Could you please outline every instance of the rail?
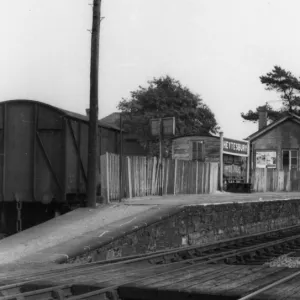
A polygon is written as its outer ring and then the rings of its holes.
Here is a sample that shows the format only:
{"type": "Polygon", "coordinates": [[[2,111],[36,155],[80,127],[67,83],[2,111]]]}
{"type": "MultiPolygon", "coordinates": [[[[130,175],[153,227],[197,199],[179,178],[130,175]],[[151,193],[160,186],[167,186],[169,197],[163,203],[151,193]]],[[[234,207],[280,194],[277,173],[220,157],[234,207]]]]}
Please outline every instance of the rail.
{"type": "Polygon", "coordinates": [[[243,297],[238,299],[239,300],[247,300],[252,298],[274,287],[279,285],[280,284],[290,280],[300,275],[300,271],[297,272],[292,274],[291,274],[280,279],[270,284],[265,286],[262,288],[243,297]]]}
{"type": "MultiPolygon", "coordinates": [[[[70,300],[83,299],[88,299],[108,292],[113,293],[120,287],[128,284],[137,283],[142,280],[153,278],[165,274],[172,274],[175,272],[183,272],[188,269],[193,265],[199,266],[204,264],[224,261],[230,264],[230,259],[237,257],[242,257],[263,249],[278,248],[274,253],[271,250],[270,255],[279,255],[285,251],[291,251],[300,247],[300,226],[291,226],[291,227],[255,235],[230,239],[201,246],[197,245],[177,249],[165,250],[153,254],[137,255],[106,261],[68,267],[56,270],[47,271],[29,275],[25,280],[21,272],[16,277],[5,278],[6,285],[0,286],[0,291],[3,295],[0,299],[4,300],[15,299],[24,299],[34,296],[45,297],[48,299],[64,299],[64,295],[68,294],[70,300]],[[85,292],[79,295],[72,295],[71,288],[77,284],[93,285],[93,291],[85,292]],[[27,291],[22,293],[21,287],[29,284],[37,284],[35,290],[27,291]],[[91,284],[91,278],[101,278],[100,282],[91,284]],[[37,285],[45,282],[49,282],[49,286],[42,288],[37,285]],[[59,279],[60,285],[55,281],[59,279]]],[[[247,297],[253,297],[250,293],[247,297]]]]}

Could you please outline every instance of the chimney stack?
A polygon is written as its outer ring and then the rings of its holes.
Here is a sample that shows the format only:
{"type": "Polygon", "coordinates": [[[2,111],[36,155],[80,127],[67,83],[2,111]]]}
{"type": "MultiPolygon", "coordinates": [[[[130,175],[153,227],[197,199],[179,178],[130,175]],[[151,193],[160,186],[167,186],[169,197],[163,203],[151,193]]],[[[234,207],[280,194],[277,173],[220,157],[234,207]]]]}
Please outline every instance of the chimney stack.
{"type": "Polygon", "coordinates": [[[265,106],[260,106],[262,107],[258,107],[258,110],[257,108],[259,118],[258,121],[258,130],[260,130],[267,126],[267,107],[265,106]]]}
{"type": "Polygon", "coordinates": [[[90,109],[86,109],[86,114],[88,118],[90,114],[90,109]]]}

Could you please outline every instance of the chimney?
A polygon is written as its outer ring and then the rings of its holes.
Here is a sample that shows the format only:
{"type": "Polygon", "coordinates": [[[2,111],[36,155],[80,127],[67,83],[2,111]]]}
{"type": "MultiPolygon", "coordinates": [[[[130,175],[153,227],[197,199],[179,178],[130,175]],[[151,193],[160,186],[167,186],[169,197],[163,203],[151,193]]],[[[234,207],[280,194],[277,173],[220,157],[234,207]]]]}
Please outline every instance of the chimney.
{"type": "Polygon", "coordinates": [[[86,113],[87,117],[89,117],[90,109],[86,109],[86,113]]]}
{"type": "Polygon", "coordinates": [[[258,118],[259,116],[258,123],[258,130],[260,130],[267,126],[267,107],[265,106],[260,106],[262,107],[258,107],[257,112],[258,110],[258,118]]]}

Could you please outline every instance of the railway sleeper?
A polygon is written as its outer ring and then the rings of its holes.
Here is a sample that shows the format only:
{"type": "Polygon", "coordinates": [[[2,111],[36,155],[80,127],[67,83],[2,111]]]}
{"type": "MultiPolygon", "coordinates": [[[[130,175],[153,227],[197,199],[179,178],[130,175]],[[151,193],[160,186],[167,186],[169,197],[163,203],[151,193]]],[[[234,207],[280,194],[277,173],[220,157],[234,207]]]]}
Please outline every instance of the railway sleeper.
{"type": "Polygon", "coordinates": [[[30,283],[17,286],[14,286],[8,285],[7,289],[6,286],[1,286],[0,295],[0,296],[5,297],[9,297],[12,295],[20,294],[29,292],[33,292],[38,290],[50,288],[53,288],[55,285],[49,283],[41,282],[37,282],[33,283],[30,283]]]}
{"type": "Polygon", "coordinates": [[[73,296],[73,294],[71,290],[71,287],[69,286],[62,287],[58,286],[59,287],[54,287],[43,289],[22,293],[15,294],[11,295],[1,298],[1,300],[35,300],[48,299],[52,299],[61,300],[71,296],[73,296]]]}
{"type": "Polygon", "coordinates": [[[80,299],[92,299],[115,300],[119,299],[118,295],[116,291],[108,291],[102,294],[98,294],[97,296],[91,296],[87,298],[84,296],[85,294],[99,290],[99,286],[94,286],[81,284],[69,284],[62,286],[54,286],[21,293],[17,292],[18,293],[8,295],[0,298],[3,300],[39,300],[43,299],[52,300],[60,300],[69,298],[76,295],[80,299]]]}

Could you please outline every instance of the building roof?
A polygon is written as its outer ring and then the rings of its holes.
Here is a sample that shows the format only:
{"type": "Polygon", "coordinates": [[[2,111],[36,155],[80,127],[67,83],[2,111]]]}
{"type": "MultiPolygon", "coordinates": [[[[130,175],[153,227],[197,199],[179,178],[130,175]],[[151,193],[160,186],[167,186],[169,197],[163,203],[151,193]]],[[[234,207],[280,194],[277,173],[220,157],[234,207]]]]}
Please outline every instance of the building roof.
{"type": "MultiPolygon", "coordinates": [[[[114,112],[101,119],[99,120],[102,122],[104,122],[113,126],[117,126],[120,127],[120,120],[121,112],[114,112]]],[[[123,132],[124,130],[127,134],[127,139],[138,139],[138,134],[129,131],[124,129],[124,126],[123,128],[123,132]]],[[[122,114],[122,119],[123,127],[126,121],[126,114],[122,114]]],[[[137,117],[132,117],[132,116],[130,117],[134,119],[137,117]]]]}
{"type": "MultiPolygon", "coordinates": [[[[89,121],[89,117],[85,115],[81,115],[81,114],[62,109],[39,101],[24,99],[18,99],[14,100],[8,100],[0,102],[0,104],[11,103],[19,103],[17,102],[25,103],[29,103],[33,104],[36,103],[43,106],[57,111],[64,115],[74,119],[77,119],[82,121],[87,122],[89,121]]],[[[119,132],[120,128],[119,127],[113,124],[110,124],[104,121],[100,120],[98,122],[99,126],[104,128],[118,130],[119,132]]]]}
{"type": "Polygon", "coordinates": [[[210,137],[219,139],[220,137],[216,135],[214,135],[209,132],[202,130],[204,131],[199,132],[198,134],[192,133],[190,134],[178,135],[172,138],[172,139],[176,139],[186,137],[210,137]]]}
{"type": "Polygon", "coordinates": [[[101,119],[99,120],[102,122],[104,122],[108,124],[114,125],[118,125],[120,121],[120,112],[115,112],[113,113],[112,113],[101,119]]]}
{"type": "Polygon", "coordinates": [[[251,135],[245,139],[251,141],[257,138],[274,128],[286,121],[289,120],[293,121],[299,124],[300,126],[300,117],[292,113],[287,113],[286,115],[276,121],[273,122],[267,126],[257,131],[251,135]]]}

